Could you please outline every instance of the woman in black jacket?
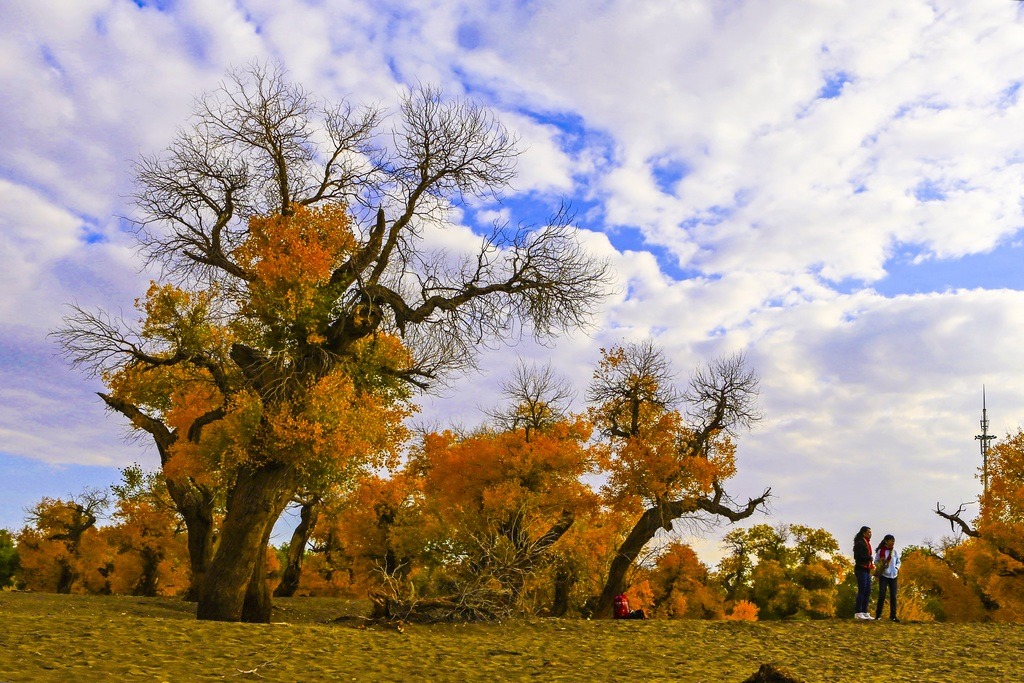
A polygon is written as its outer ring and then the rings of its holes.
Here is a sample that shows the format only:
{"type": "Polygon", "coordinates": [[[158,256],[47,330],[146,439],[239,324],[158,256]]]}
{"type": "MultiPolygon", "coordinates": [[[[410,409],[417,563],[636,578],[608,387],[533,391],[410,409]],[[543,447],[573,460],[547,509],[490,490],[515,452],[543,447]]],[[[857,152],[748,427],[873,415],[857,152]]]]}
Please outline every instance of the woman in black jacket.
{"type": "Polygon", "coordinates": [[[856,602],[855,618],[866,620],[872,620],[873,618],[868,611],[868,605],[871,589],[871,578],[873,566],[873,551],[870,543],[871,533],[870,527],[863,526],[855,538],[853,548],[855,571],[858,587],[856,602]]]}

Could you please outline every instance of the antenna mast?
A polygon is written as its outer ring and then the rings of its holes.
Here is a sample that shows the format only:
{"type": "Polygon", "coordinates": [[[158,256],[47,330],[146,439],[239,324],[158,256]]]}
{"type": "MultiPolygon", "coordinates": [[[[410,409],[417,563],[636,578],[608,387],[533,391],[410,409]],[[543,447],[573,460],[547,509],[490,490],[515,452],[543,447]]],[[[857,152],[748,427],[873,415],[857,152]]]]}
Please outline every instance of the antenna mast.
{"type": "Polygon", "coordinates": [[[983,496],[987,496],[988,484],[987,462],[989,441],[996,437],[988,433],[989,423],[987,416],[987,409],[985,392],[985,388],[983,384],[983,405],[982,418],[980,422],[982,433],[973,437],[980,442],[980,448],[983,464],[983,496]]]}

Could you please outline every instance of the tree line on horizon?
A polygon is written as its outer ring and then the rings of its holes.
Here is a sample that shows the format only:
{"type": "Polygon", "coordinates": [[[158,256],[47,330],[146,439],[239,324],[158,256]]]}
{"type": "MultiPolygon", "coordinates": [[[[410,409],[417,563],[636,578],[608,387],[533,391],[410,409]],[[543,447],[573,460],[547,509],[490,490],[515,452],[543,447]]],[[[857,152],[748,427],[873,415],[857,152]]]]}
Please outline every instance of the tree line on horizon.
{"type": "MultiPolygon", "coordinates": [[[[371,599],[378,616],[432,621],[506,618],[525,615],[589,617],[608,569],[609,547],[626,534],[622,518],[609,513],[600,521],[588,512],[586,533],[568,533],[541,553],[527,557],[496,523],[500,507],[490,496],[486,512],[479,505],[487,490],[497,496],[502,475],[491,470],[486,482],[451,467],[436,476],[460,479],[458,491],[474,490],[469,499],[429,484],[416,487],[418,495],[409,496],[407,473],[392,477],[369,476],[344,495],[301,517],[311,528],[301,563],[289,542],[267,551],[265,584],[275,595],[371,599]],[[616,529],[619,535],[610,541],[603,535],[616,529]]],[[[29,510],[26,527],[15,533],[0,529],[0,586],[43,592],[187,597],[190,581],[187,543],[182,523],[159,473],[146,473],[136,465],[122,470],[122,481],[107,491],[90,490],[67,500],[44,498],[29,510]]],[[[632,566],[623,588],[633,607],[642,607],[653,618],[757,620],[851,617],[857,588],[850,561],[832,534],[808,526],[764,523],[729,532],[722,538],[726,553],[714,570],[705,565],[691,547],[677,539],[657,545],[632,566]]],[[[981,536],[963,535],[932,547],[910,546],[902,549],[899,616],[905,621],[1024,621],[1021,566],[981,536]]],[[[1023,434],[992,449],[992,465],[1001,471],[1007,459],[1024,462],[1023,434]]],[[[521,521],[537,523],[542,506],[513,506],[521,521]]],[[[544,543],[535,531],[531,552],[544,543]]],[[[298,529],[291,543],[298,543],[304,532],[298,529]]]]}
{"type": "MultiPolygon", "coordinates": [[[[542,340],[588,325],[611,280],[610,265],[585,252],[564,204],[543,226],[497,224],[460,254],[433,246],[432,237],[452,227],[451,212],[499,195],[514,175],[517,141],[489,111],[468,100],[447,100],[432,86],[413,87],[392,119],[378,108],[320,102],[274,67],[254,65],[230,72],[222,87],[199,98],[191,120],[162,154],[142,158],[134,167],[139,246],[162,277],[137,302],[138,320],[75,307],[55,335],[70,362],[103,380],[101,399],[158,449],[159,472],[127,468],[112,490],[112,525],[96,525],[110,496],[88,491],[75,500],[41,500],[16,538],[20,582],[39,590],[179,594],[196,601],[199,619],[268,622],[274,594],[366,595],[380,618],[495,618],[516,613],[609,617],[616,594],[631,591],[634,601],[667,616],[829,615],[846,574],[836,543],[822,531],[800,526],[735,531],[734,568],[710,572],[680,543],[656,558],[647,556],[658,533],[745,519],[766,505],[770,488],[740,504],[724,488],[736,471],[736,436],[758,421],[757,376],[741,355],[709,361],[679,387],[665,354],[650,340],[604,348],[586,392],[587,410],[576,415],[567,409],[573,389],[548,368],[519,367],[503,386],[505,400],[479,429],[409,432],[417,394],[472,366],[477,350],[529,332],[542,340]],[[272,527],[289,504],[299,509],[300,522],[284,550],[270,547],[272,527]]],[[[995,522],[982,515],[965,545],[996,548],[1001,563],[1018,540],[995,522]]],[[[989,613],[1010,614],[997,588],[986,588],[989,613]]]]}

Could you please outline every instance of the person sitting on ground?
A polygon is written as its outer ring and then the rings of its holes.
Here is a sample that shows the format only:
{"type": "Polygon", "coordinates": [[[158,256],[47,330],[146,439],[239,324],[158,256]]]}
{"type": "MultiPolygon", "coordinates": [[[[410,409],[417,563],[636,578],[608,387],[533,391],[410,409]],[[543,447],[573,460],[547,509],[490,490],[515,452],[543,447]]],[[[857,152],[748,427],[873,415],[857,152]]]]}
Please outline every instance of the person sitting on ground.
{"type": "Polygon", "coordinates": [[[613,619],[646,619],[645,612],[641,609],[631,611],[627,597],[623,593],[614,598],[614,606],[613,619]]]}

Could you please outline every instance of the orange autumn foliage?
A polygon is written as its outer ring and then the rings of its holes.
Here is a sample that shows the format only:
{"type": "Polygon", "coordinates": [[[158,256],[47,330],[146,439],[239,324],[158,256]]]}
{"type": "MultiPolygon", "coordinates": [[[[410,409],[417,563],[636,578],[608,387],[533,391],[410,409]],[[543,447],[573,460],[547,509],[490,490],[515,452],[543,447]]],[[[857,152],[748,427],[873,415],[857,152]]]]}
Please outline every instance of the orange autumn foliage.
{"type": "Polygon", "coordinates": [[[411,455],[405,473],[415,485],[414,508],[407,513],[406,522],[395,530],[395,545],[417,562],[407,578],[421,591],[471,590],[488,595],[493,607],[536,613],[552,608],[555,582],[562,581],[558,601],[569,600],[579,610],[586,597],[575,591],[585,570],[578,564],[581,558],[593,555],[591,544],[599,545],[603,534],[591,536],[598,497],[580,478],[594,471],[594,454],[588,444],[590,425],[580,418],[564,418],[526,426],[462,434],[449,431],[427,434],[411,455]]]}
{"type": "Polygon", "coordinates": [[[919,592],[923,602],[923,608],[937,621],[961,622],[980,621],[986,619],[986,611],[980,597],[980,592],[968,582],[967,576],[958,575],[957,570],[963,571],[962,563],[950,560],[956,555],[963,553],[963,548],[946,550],[946,558],[942,558],[924,548],[915,548],[905,554],[900,567],[900,591],[915,589],[919,592]]]}
{"type": "Polygon", "coordinates": [[[21,580],[28,589],[66,593],[96,590],[97,583],[103,584],[101,572],[106,569],[108,555],[112,553],[99,538],[96,523],[108,501],[101,491],[87,490],[78,497],[67,500],[45,497],[28,511],[29,524],[18,533],[18,549],[21,565],[21,580]]]}
{"type": "Polygon", "coordinates": [[[234,255],[240,265],[255,276],[249,284],[249,295],[241,311],[244,318],[263,323],[264,342],[272,347],[322,343],[340,293],[329,285],[332,272],[350,255],[357,244],[347,207],[343,204],[329,204],[318,208],[294,207],[289,215],[276,214],[254,217],[249,220],[247,238],[234,255]]]}
{"type": "Polygon", "coordinates": [[[387,477],[368,475],[360,478],[354,490],[325,510],[323,523],[318,524],[313,536],[313,552],[302,574],[298,594],[366,597],[379,588],[383,581],[414,570],[411,557],[420,547],[421,530],[413,509],[414,490],[412,481],[402,473],[387,477]]]}
{"type": "Polygon", "coordinates": [[[647,572],[648,580],[652,594],[652,616],[674,619],[716,619],[724,617],[724,597],[711,581],[710,571],[689,545],[674,542],[669,544],[657,558],[654,568],[647,572]]]}
{"type": "Polygon", "coordinates": [[[559,511],[566,506],[592,500],[588,489],[579,482],[580,477],[593,471],[593,458],[585,447],[591,431],[585,420],[560,421],[528,439],[525,430],[502,432],[483,431],[468,435],[460,435],[450,431],[428,434],[412,461],[412,469],[424,475],[424,494],[446,501],[449,510],[477,509],[484,516],[500,515],[518,510],[559,511]]]}
{"type": "Polygon", "coordinates": [[[140,338],[176,357],[195,359],[191,363],[127,364],[104,377],[112,394],[160,418],[180,435],[187,434],[197,419],[221,408],[223,416],[204,426],[201,441],[178,438],[164,474],[173,478],[191,477],[199,483],[215,485],[230,480],[236,468],[248,462],[271,459],[296,464],[311,476],[333,467],[344,468],[359,458],[376,465],[393,456],[406,434],[400,425],[410,412],[408,388],[397,379],[380,374],[379,368],[405,368],[412,360],[399,338],[383,332],[360,339],[343,359],[334,359],[324,370],[295,375],[289,357],[302,347],[318,346],[325,341],[323,335],[336,314],[339,292],[330,284],[331,273],[351,254],[357,243],[345,205],[333,204],[317,208],[295,206],[289,215],[256,216],[249,220],[249,231],[233,256],[252,276],[245,293],[227,292],[215,286],[202,291],[152,283],[146,297],[135,304],[143,315],[140,338]],[[237,342],[280,356],[281,382],[281,400],[267,402],[230,361],[231,346],[237,342]],[[262,421],[271,428],[257,430],[262,421]]]}
{"type": "Polygon", "coordinates": [[[692,451],[695,433],[682,414],[671,406],[677,399],[674,388],[667,384],[667,369],[651,369],[636,350],[617,346],[602,351],[602,357],[594,373],[595,379],[616,387],[614,395],[591,407],[589,414],[595,426],[612,437],[604,446],[602,465],[608,474],[604,492],[612,504],[635,509],[643,502],[662,501],[710,494],[714,483],[727,480],[736,474],[735,445],[726,433],[715,434],[700,453],[692,451]]]}
{"type": "Polygon", "coordinates": [[[1003,621],[1024,621],[1024,523],[1024,430],[1020,429],[995,443],[988,451],[988,489],[981,499],[981,509],[974,528],[979,536],[967,540],[957,549],[962,554],[965,572],[986,596],[994,608],[990,614],[991,618],[1003,621]]]}
{"type": "Polygon", "coordinates": [[[739,600],[733,606],[730,612],[723,618],[733,621],[758,621],[759,608],[752,602],[745,600],[739,600]]]}

